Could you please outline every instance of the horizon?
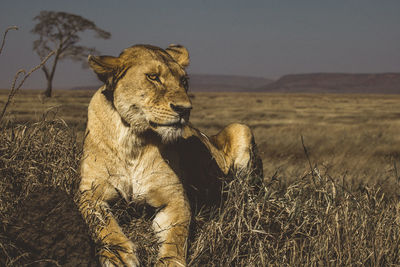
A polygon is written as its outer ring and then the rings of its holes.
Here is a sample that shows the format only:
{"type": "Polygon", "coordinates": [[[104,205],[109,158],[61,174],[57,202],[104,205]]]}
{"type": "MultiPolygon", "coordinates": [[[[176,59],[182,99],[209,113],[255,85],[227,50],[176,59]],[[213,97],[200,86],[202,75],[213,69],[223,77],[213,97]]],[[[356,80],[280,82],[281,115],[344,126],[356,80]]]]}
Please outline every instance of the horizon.
{"type": "MultiPolygon", "coordinates": [[[[94,46],[104,55],[118,55],[124,48],[137,43],[148,43],[165,48],[169,43],[179,43],[188,48],[192,60],[187,73],[195,75],[228,75],[270,79],[276,80],[285,75],[319,73],[368,74],[400,72],[400,33],[397,28],[400,23],[400,1],[391,0],[380,3],[370,0],[338,1],[326,3],[310,0],[292,3],[273,1],[254,1],[243,3],[237,0],[215,2],[208,0],[193,2],[152,0],[144,3],[134,3],[122,0],[117,6],[104,0],[98,1],[94,7],[88,1],[67,3],[49,0],[25,1],[3,0],[0,20],[0,29],[2,33],[8,26],[17,25],[21,29],[8,32],[6,43],[0,58],[0,88],[9,88],[16,71],[22,68],[28,70],[39,63],[39,58],[32,50],[32,43],[36,38],[30,31],[35,23],[31,20],[42,10],[63,11],[80,15],[92,21],[99,27],[113,34],[110,40],[95,39],[90,31],[82,34],[81,45],[94,46]],[[25,7],[22,16],[20,6],[25,7]]],[[[64,89],[99,84],[95,75],[88,69],[82,69],[80,64],[65,59],[58,64],[54,80],[54,88],[64,89]]],[[[42,70],[37,70],[27,81],[23,88],[44,88],[46,83],[42,70]]]]}
{"type": "MultiPolygon", "coordinates": [[[[324,75],[355,75],[400,75],[400,72],[380,72],[368,73],[336,72],[312,72],[308,73],[295,73],[285,74],[275,79],[265,78],[267,77],[253,76],[244,75],[218,74],[196,73],[189,73],[189,79],[191,79],[191,76],[207,76],[210,78],[214,77],[221,78],[221,77],[228,78],[240,78],[254,81],[258,79],[267,81],[263,86],[259,87],[249,86],[247,91],[241,84],[234,86],[238,88],[240,87],[243,89],[242,92],[256,92],[253,90],[260,90],[261,93],[264,87],[274,84],[283,78],[290,76],[301,76],[324,75]]],[[[104,84],[99,80],[98,80],[91,84],[71,86],[72,87],[56,87],[52,90],[86,90],[90,89],[96,90],[104,84]]],[[[231,82],[227,83],[218,83],[221,87],[221,92],[228,92],[224,86],[233,86],[231,82]]],[[[202,83],[211,85],[216,86],[215,80],[202,80],[201,84],[202,83]]],[[[27,88],[24,85],[20,90],[43,90],[46,88],[37,88],[33,87],[27,88]]],[[[190,88],[192,88],[199,92],[203,92],[205,90],[198,88],[199,84],[195,84],[198,86],[193,87],[190,84],[190,88]]],[[[0,90],[7,90],[10,88],[4,87],[0,87],[0,90]]],[[[209,92],[216,92],[214,89],[209,92]]],[[[200,84],[201,88],[205,85],[200,84]]],[[[231,91],[235,93],[235,90],[231,91]]]]}

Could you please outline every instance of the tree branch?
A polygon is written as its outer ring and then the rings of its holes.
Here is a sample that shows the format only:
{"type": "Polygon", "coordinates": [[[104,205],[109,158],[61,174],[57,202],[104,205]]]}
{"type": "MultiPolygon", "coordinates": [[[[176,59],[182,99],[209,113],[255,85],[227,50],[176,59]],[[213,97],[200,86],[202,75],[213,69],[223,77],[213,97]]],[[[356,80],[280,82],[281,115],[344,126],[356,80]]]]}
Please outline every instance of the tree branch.
{"type": "Polygon", "coordinates": [[[8,107],[17,91],[20,89],[28,77],[34,72],[40,68],[43,67],[46,62],[50,57],[54,55],[55,51],[51,51],[41,62],[41,63],[34,67],[27,73],[24,69],[20,69],[15,75],[12,84],[10,92],[8,96],[7,102],[5,104],[0,115],[0,121],[2,121],[4,115],[8,107]],[[22,79],[18,84],[17,82],[18,78],[24,74],[23,78],[22,79]]]}
{"type": "Polygon", "coordinates": [[[47,68],[45,64],[41,67],[42,70],[45,74],[46,79],[48,79],[49,75],[48,69],[47,68]]]}
{"type": "Polygon", "coordinates": [[[9,30],[18,30],[18,27],[16,26],[11,26],[7,28],[3,35],[2,44],[1,42],[0,51],[0,55],[2,51],[5,44],[6,36],[9,30]]]}
{"type": "Polygon", "coordinates": [[[54,52],[55,52],[55,57],[53,63],[53,65],[49,74],[49,77],[46,78],[49,80],[53,80],[54,75],[59,58],[62,52],[62,44],[61,41],[57,48],[54,52]]]}

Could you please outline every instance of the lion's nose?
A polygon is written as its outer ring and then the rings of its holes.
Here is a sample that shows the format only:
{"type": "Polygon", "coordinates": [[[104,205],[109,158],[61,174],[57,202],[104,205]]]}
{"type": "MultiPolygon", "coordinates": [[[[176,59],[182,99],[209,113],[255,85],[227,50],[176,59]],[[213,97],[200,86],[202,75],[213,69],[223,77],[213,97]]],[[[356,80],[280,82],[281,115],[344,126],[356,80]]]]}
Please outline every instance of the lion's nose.
{"type": "Polygon", "coordinates": [[[185,105],[176,105],[171,103],[170,105],[171,109],[178,113],[180,117],[188,117],[192,108],[191,104],[185,105]]]}

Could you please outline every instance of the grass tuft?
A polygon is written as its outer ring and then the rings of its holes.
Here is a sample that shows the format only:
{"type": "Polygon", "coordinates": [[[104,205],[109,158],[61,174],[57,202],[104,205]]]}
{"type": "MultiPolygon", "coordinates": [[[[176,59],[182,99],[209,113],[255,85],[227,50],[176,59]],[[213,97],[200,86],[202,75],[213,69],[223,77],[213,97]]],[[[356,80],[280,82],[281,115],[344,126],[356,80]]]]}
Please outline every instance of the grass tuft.
{"type": "Polygon", "coordinates": [[[209,220],[200,220],[204,222],[197,230],[195,240],[190,250],[192,266],[255,266],[276,265],[280,266],[329,265],[370,265],[380,266],[400,263],[399,251],[400,229],[400,204],[398,199],[386,198],[381,188],[360,187],[357,191],[349,192],[327,175],[321,175],[317,168],[314,182],[311,172],[287,186],[283,186],[277,181],[272,181],[256,194],[246,179],[242,180],[236,179],[224,186],[228,196],[223,208],[218,209],[216,215],[209,220]]]}

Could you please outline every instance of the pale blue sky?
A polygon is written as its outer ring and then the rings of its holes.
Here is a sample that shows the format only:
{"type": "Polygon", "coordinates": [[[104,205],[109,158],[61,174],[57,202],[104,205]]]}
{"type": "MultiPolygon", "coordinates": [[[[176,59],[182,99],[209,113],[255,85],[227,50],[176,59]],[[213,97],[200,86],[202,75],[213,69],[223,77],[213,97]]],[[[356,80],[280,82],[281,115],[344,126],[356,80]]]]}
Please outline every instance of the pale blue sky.
{"type": "MultiPolygon", "coordinates": [[[[294,0],[290,1],[282,0],[249,1],[237,0],[152,0],[142,1],[114,0],[79,0],[2,0],[0,4],[0,28],[2,32],[9,25],[18,25],[20,30],[9,33],[6,45],[0,58],[0,88],[6,88],[10,86],[13,74],[20,68],[30,68],[40,61],[32,51],[32,42],[36,37],[29,32],[35,23],[31,20],[42,10],[66,11],[83,16],[93,21],[100,27],[112,33],[112,38],[108,40],[94,39],[91,33],[84,33],[81,44],[96,46],[103,54],[116,55],[123,49],[137,43],[147,43],[163,47],[171,43],[179,43],[187,47],[191,55],[191,63],[189,73],[246,75],[274,78],[291,73],[326,72],[400,72],[400,0],[294,0]]],[[[64,61],[59,64],[54,83],[55,88],[65,88],[97,84],[96,77],[88,70],[81,69],[80,64],[64,61]]],[[[27,83],[25,88],[43,88],[46,84],[41,71],[33,75],[27,83]]]]}

